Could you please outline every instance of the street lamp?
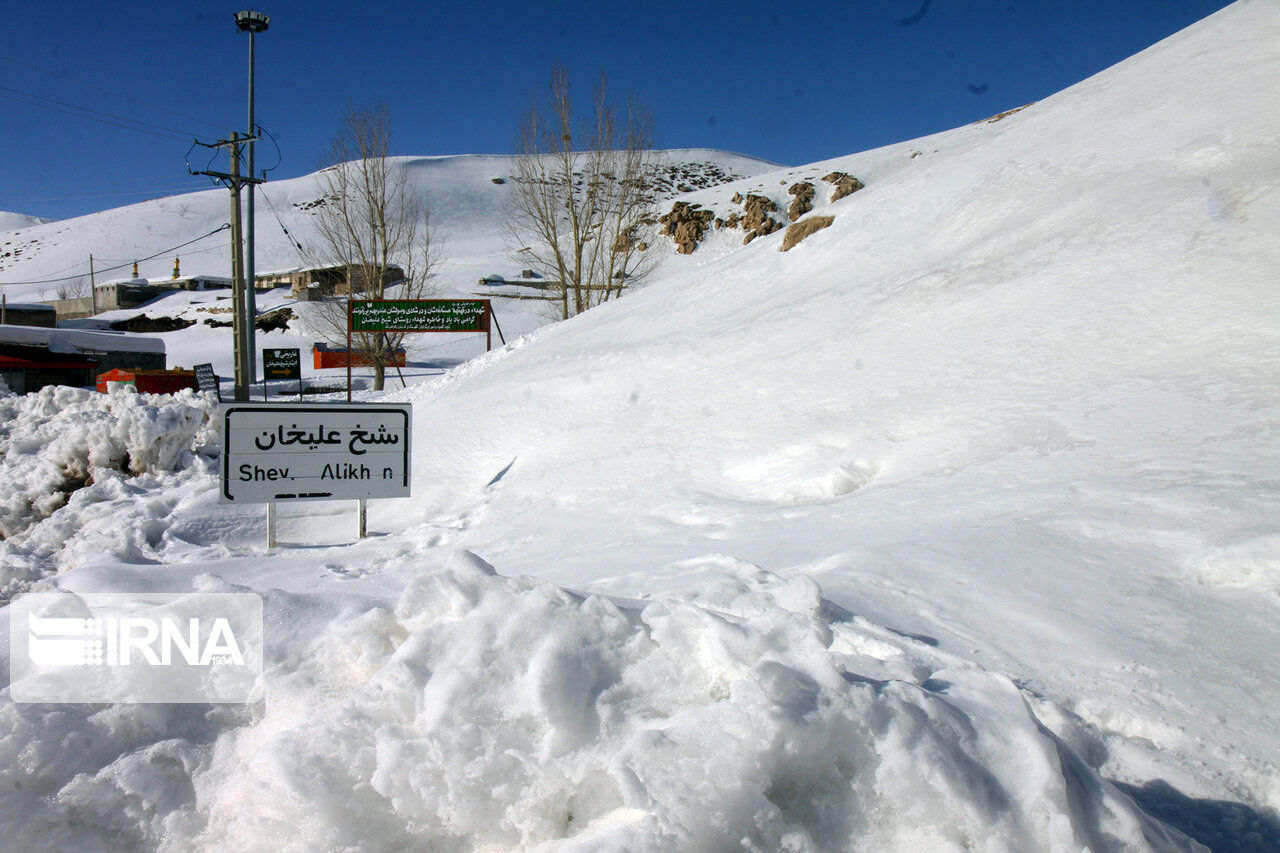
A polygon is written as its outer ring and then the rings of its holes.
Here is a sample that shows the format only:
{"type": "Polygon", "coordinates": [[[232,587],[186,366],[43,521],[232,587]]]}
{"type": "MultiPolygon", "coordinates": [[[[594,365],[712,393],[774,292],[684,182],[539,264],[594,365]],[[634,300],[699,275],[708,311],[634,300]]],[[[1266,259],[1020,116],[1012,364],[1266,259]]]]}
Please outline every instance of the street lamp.
{"type": "MultiPolygon", "coordinates": [[[[246,233],[245,273],[246,285],[246,312],[247,316],[245,345],[249,364],[248,381],[251,385],[255,381],[257,360],[255,347],[256,317],[255,219],[254,183],[249,183],[248,188],[246,233]]],[[[256,34],[267,31],[270,21],[269,17],[257,11],[243,10],[234,14],[238,31],[250,33],[249,54],[247,153],[247,166],[249,179],[256,178],[255,163],[254,77],[254,41],[256,34]]]]}
{"type": "Polygon", "coordinates": [[[239,30],[249,32],[253,34],[266,31],[270,21],[269,17],[259,12],[254,11],[244,10],[235,14],[236,23],[239,30]]]}

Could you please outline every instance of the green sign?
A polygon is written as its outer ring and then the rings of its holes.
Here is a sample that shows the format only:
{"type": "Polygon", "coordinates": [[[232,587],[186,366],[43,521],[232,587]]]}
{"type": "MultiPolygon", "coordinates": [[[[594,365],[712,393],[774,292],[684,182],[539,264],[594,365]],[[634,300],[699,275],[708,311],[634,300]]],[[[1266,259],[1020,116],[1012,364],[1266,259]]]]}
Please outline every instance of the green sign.
{"type": "Polygon", "coordinates": [[[300,366],[300,350],[295,348],[289,349],[281,349],[263,348],[262,353],[264,379],[300,379],[301,375],[300,366]]]}
{"type": "Polygon", "coordinates": [[[350,322],[352,332],[488,332],[488,300],[352,300],[350,322]]]}

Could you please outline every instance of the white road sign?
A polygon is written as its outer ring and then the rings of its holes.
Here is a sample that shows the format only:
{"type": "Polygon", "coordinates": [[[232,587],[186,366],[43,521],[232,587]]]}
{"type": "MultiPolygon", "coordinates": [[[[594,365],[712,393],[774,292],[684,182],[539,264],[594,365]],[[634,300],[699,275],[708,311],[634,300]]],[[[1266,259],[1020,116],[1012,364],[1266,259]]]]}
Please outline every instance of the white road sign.
{"type": "Polygon", "coordinates": [[[408,497],[410,493],[411,404],[326,404],[314,403],[297,405],[237,404],[224,408],[223,501],[253,503],[293,500],[333,500],[408,497]]]}

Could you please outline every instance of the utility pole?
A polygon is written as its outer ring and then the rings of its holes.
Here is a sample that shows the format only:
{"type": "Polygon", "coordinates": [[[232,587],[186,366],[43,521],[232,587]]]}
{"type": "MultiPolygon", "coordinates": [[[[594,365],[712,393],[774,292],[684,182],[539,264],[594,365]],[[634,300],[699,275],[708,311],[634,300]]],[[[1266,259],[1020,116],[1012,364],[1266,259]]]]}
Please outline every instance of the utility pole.
{"type": "Polygon", "coordinates": [[[94,271],[94,259],[92,253],[89,256],[89,264],[91,287],[91,302],[92,314],[96,316],[97,312],[96,285],[94,271]]]}
{"type": "Polygon", "coordinates": [[[243,186],[250,186],[262,182],[251,175],[246,177],[240,174],[240,146],[255,137],[242,138],[237,132],[233,132],[228,140],[220,140],[215,143],[198,143],[205,147],[216,148],[229,147],[230,163],[230,172],[199,171],[191,174],[210,176],[225,181],[231,192],[230,196],[233,299],[233,338],[235,386],[235,401],[248,402],[251,371],[250,330],[253,318],[249,317],[246,302],[240,198],[240,191],[243,186]]]}
{"type": "Polygon", "coordinates": [[[250,372],[252,368],[248,347],[249,333],[245,290],[240,192],[242,184],[239,166],[239,133],[232,132],[231,137],[230,155],[231,177],[232,274],[233,286],[233,338],[235,342],[235,358],[234,373],[236,402],[246,402],[249,398],[250,372]]]}

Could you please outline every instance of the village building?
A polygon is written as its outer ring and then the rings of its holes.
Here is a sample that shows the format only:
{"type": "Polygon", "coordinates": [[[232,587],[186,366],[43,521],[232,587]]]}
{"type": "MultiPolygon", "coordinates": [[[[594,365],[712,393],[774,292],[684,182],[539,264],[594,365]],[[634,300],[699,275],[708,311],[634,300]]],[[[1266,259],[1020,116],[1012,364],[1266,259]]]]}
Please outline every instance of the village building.
{"type": "MultiPolygon", "coordinates": [[[[295,270],[273,275],[272,280],[278,282],[275,286],[290,285],[292,296],[300,301],[314,301],[328,296],[366,293],[375,289],[379,268],[371,265],[337,265],[335,266],[295,270]]],[[[394,265],[381,269],[381,283],[383,287],[393,285],[405,279],[404,269],[394,265]]],[[[265,277],[257,276],[259,282],[265,277]]]]}
{"type": "Polygon", "coordinates": [[[26,326],[0,325],[0,377],[8,389],[16,393],[28,393],[49,385],[67,385],[75,387],[94,387],[97,374],[116,368],[131,369],[164,369],[166,365],[165,347],[162,338],[112,331],[58,329],[26,326]]]}
{"type": "Polygon", "coordinates": [[[37,303],[18,303],[0,300],[0,325],[8,325],[31,326],[52,328],[56,326],[57,315],[53,306],[37,303]]]}

